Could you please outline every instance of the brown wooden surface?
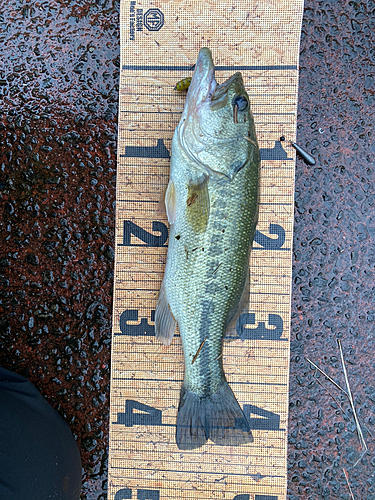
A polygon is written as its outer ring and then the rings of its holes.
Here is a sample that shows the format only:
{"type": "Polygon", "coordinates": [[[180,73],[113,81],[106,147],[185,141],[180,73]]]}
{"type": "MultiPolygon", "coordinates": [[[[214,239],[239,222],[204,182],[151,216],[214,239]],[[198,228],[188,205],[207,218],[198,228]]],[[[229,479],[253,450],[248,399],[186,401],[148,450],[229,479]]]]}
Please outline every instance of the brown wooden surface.
{"type": "Polygon", "coordinates": [[[196,499],[283,500],[286,494],[286,466],[292,230],[293,226],[294,152],[289,143],[295,139],[298,78],[298,53],[303,1],[292,2],[265,1],[231,2],[184,2],[171,1],[134,4],[136,27],[137,9],[143,9],[142,16],[151,8],[158,8],[164,14],[164,24],[159,31],[135,30],[134,40],[130,40],[131,2],[123,1],[121,7],[121,62],[116,227],[116,255],[114,297],[111,389],[111,414],[109,484],[109,499],[196,499]],[[189,75],[201,46],[209,46],[212,50],[219,83],[240,69],[251,100],[262,158],[259,232],[275,240],[276,236],[268,233],[270,224],[279,225],[285,233],[285,241],[280,249],[266,249],[255,241],[250,261],[251,291],[248,311],[255,314],[256,324],[247,326],[246,340],[237,339],[225,345],[223,355],[225,372],[241,406],[250,409],[251,417],[261,419],[253,411],[253,406],[280,416],[279,428],[253,431],[254,443],[238,447],[221,447],[210,442],[198,450],[181,452],[175,444],[175,424],[183,371],[183,359],[180,339],[177,333],[170,348],[160,345],[152,335],[133,334],[131,327],[140,323],[153,325],[152,318],[164,270],[167,240],[162,247],[150,246],[132,234],[129,245],[124,245],[124,221],[128,221],[158,237],[161,233],[152,231],[152,221],[159,221],[167,225],[166,216],[158,212],[158,203],[169,177],[169,158],[129,156],[129,147],[155,147],[161,138],[169,152],[173,133],[182,112],[185,96],[173,90],[177,81],[189,75]],[[161,422],[145,425],[131,425],[136,419],[125,415],[126,401],[134,401],[161,412],[161,422]],[[269,330],[269,314],[278,315],[283,321],[282,340],[257,339],[254,332],[262,321],[269,330]],[[287,139],[279,144],[287,154],[287,159],[265,159],[282,135],[287,139]],[[128,321],[125,328],[124,313],[129,310],[138,311],[138,321],[128,321]]]}

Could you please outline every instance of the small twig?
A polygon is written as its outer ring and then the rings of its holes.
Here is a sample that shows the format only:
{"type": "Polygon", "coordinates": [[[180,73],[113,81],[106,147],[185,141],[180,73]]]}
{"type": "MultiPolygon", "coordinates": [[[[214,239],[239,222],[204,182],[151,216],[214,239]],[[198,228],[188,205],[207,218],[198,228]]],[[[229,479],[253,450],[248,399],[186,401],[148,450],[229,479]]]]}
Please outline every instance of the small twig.
{"type": "Polygon", "coordinates": [[[315,379],[318,383],[331,397],[339,407],[340,409],[345,415],[348,419],[349,420],[351,420],[351,416],[345,411],[341,404],[324,386],[320,381],[318,378],[315,379]]]}
{"type": "Polygon", "coordinates": [[[366,450],[363,451],[359,458],[355,463],[353,466],[353,468],[357,466],[358,464],[362,459],[368,452],[367,448],[366,450]]]}
{"type": "Polygon", "coordinates": [[[219,264],[216,268],[212,274],[214,275],[218,270],[219,268],[222,264],[223,263],[219,263],[219,264]]]}
{"type": "Polygon", "coordinates": [[[197,351],[192,360],[191,364],[193,364],[196,360],[200,352],[203,347],[203,346],[207,339],[207,336],[202,342],[199,347],[197,351]]]}
{"type": "Polygon", "coordinates": [[[352,500],[355,500],[355,497],[354,496],[350,485],[347,471],[343,468],[343,470],[346,480],[348,487],[352,500]]]}
{"type": "MultiPolygon", "coordinates": [[[[336,403],[339,407],[339,408],[350,421],[352,419],[352,415],[349,415],[345,410],[341,404],[324,386],[320,381],[318,378],[315,379],[318,383],[331,397],[336,403]]],[[[362,425],[372,438],[373,437],[374,437],[370,430],[363,424],[362,425]]]]}
{"type": "MultiPolygon", "coordinates": [[[[348,380],[347,375],[346,369],[344,363],[342,350],[340,340],[338,340],[338,344],[340,349],[341,360],[348,392],[346,391],[314,363],[307,358],[304,358],[332,383],[348,397],[355,421],[359,438],[360,444],[363,451],[359,458],[353,466],[353,468],[361,461],[364,455],[368,452],[368,448],[364,439],[363,433],[354,407],[354,402],[351,393],[348,380]]],[[[342,406],[334,397],[334,396],[327,391],[329,395],[333,398],[345,415],[351,420],[351,419],[345,411],[342,406]]],[[[315,380],[326,390],[323,386],[318,379],[315,380]]],[[[371,432],[364,426],[367,432],[372,436],[371,432]]]]}
{"type": "Polygon", "coordinates": [[[321,373],[332,383],[348,397],[349,397],[346,391],[338,384],[328,375],[322,370],[314,363],[306,357],[305,359],[321,373]]]}
{"type": "Polygon", "coordinates": [[[245,139],[256,147],[258,147],[257,143],[249,137],[245,135],[243,136],[244,138],[245,139]]]}
{"type": "Polygon", "coordinates": [[[354,405],[354,403],[352,395],[350,388],[346,369],[344,361],[343,353],[341,345],[340,339],[337,339],[338,347],[339,345],[342,366],[344,374],[344,376],[347,388],[349,401],[352,408],[353,413],[355,421],[357,427],[357,431],[361,445],[362,449],[366,452],[367,452],[368,448],[364,438],[360,424],[357,415],[354,405]]]}

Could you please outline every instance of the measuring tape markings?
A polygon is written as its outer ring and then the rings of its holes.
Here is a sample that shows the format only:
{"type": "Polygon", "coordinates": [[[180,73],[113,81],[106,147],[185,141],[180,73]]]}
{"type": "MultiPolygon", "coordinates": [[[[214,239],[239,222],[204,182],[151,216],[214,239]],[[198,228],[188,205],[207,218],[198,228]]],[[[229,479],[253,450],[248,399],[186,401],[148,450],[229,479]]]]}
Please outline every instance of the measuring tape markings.
{"type": "MultiPolygon", "coordinates": [[[[272,161],[268,157],[276,147],[280,135],[294,135],[294,124],[284,124],[285,119],[295,116],[295,94],[273,96],[285,109],[269,114],[271,102],[264,94],[268,91],[275,95],[274,83],[281,83],[282,90],[296,88],[295,65],[289,75],[266,74],[264,67],[247,71],[258,71],[256,84],[252,75],[246,76],[251,95],[258,87],[262,96],[254,107],[258,137],[265,159],[262,163],[262,189],[258,233],[271,240],[277,240],[281,235],[269,232],[270,221],[284,231],[284,242],[281,248],[267,249],[256,241],[251,257],[252,283],[250,303],[256,318],[245,316],[241,331],[245,338],[224,346],[224,360],[227,374],[244,408],[251,406],[247,396],[253,390],[257,404],[278,415],[278,431],[254,430],[255,441],[273,444],[265,448],[243,447],[235,450],[235,456],[243,458],[243,463],[232,464],[247,470],[243,476],[228,471],[232,454],[208,444],[206,453],[183,454],[185,463],[202,464],[202,474],[193,469],[187,471],[191,476],[185,488],[183,472],[163,469],[162,463],[179,463],[182,455],[173,449],[176,406],[183,373],[182,351],[178,333],[169,351],[161,349],[152,336],[153,320],[152,316],[164,268],[168,230],[166,220],[156,214],[155,206],[169,177],[169,160],[167,156],[150,158],[150,154],[162,155],[170,152],[170,140],[182,109],[183,99],[171,92],[165,93],[165,86],[172,79],[160,76],[164,88],[158,90],[158,85],[139,85],[140,80],[147,81],[149,75],[145,71],[140,75],[123,74],[130,93],[120,95],[129,110],[120,119],[120,135],[126,139],[126,146],[120,150],[119,174],[132,172],[131,183],[119,184],[119,191],[127,191],[123,202],[118,198],[117,248],[116,263],[122,276],[114,285],[118,293],[114,310],[114,337],[112,391],[122,403],[111,405],[111,420],[116,423],[119,413],[129,423],[134,417],[134,426],[124,428],[124,424],[112,424],[112,442],[117,445],[120,456],[112,455],[112,462],[120,475],[112,473],[112,494],[119,498],[159,498],[159,490],[167,498],[191,498],[223,498],[241,500],[274,500],[284,498],[285,488],[279,480],[285,476],[285,432],[287,413],[278,411],[279,395],[287,396],[288,368],[287,364],[288,349],[280,341],[289,337],[290,298],[287,283],[290,278],[290,259],[293,207],[288,198],[293,194],[294,154],[284,143],[282,148],[288,158],[272,161]],[[260,448],[264,453],[262,475],[267,468],[275,469],[268,453],[270,449],[278,453],[280,473],[259,480],[259,487],[253,477],[260,468],[251,464],[260,448]],[[277,329],[270,315],[282,317],[282,337],[277,340],[257,340],[251,337],[277,329]],[[140,419],[153,417],[161,414],[164,432],[149,431],[146,426],[135,424],[140,419]],[[143,453],[138,453],[140,440],[146,451],[155,454],[142,462],[143,453]],[[129,483],[129,488],[123,488],[125,477],[134,482],[142,481],[142,489],[129,483]],[[146,94],[155,108],[146,114],[147,104],[143,99],[146,94]],[[166,226],[162,231],[154,230],[153,221],[166,226]],[[129,153],[143,153],[149,158],[130,157],[129,153]],[[223,491],[215,490],[214,480],[219,484],[223,481],[223,491]],[[207,479],[211,466],[215,468],[214,479],[207,479]],[[216,463],[224,460],[222,469],[216,474],[216,463]],[[270,486],[274,495],[260,495],[270,486]],[[141,369],[137,370],[141,356],[146,357],[141,369]],[[153,437],[159,437],[155,445],[148,444],[153,437]],[[241,490],[250,492],[238,495],[238,487],[242,484],[241,490]],[[163,388],[163,401],[156,391],[163,388]],[[176,457],[165,462],[162,456],[176,457]],[[128,401],[136,405],[130,412],[128,401]],[[149,411],[141,410],[146,401],[149,411]],[[251,350],[250,358],[242,355],[251,350]],[[142,166],[146,167],[147,173],[141,173],[142,166]],[[152,277],[151,285],[147,278],[149,273],[152,277]],[[134,81],[138,82],[136,87],[129,85],[134,81]],[[132,466],[134,456],[138,461],[132,466]]],[[[269,38],[263,37],[260,45],[273,44],[269,38]]],[[[293,35],[292,30],[284,31],[285,39],[293,35]]],[[[250,417],[262,420],[262,416],[250,413],[250,417]]],[[[207,8],[194,3],[199,10],[207,8]]],[[[227,76],[224,70],[219,78],[227,76]]]]}

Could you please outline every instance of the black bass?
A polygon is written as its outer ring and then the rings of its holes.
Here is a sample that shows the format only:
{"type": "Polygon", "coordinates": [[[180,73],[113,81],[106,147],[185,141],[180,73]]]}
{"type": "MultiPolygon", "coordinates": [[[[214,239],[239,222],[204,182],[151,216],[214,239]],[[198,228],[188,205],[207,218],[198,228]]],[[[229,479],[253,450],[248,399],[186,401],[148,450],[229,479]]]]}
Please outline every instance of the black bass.
{"type": "Polygon", "coordinates": [[[177,418],[176,443],[180,449],[187,450],[200,447],[210,438],[213,442],[223,445],[236,445],[253,442],[252,434],[245,416],[225,378],[222,357],[223,341],[228,326],[237,316],[248,287],[248,275],[249,255],[257,223],[260,158],[253,117],[250,108],[249,98],[244,87],[241,73],[236,73],[219,86],[216,82],[211,52],[208,48],[202,48],[199,53],[181,120],[175,131],[172,143],[170,179],[165,197],[165,201],[170,228],[168,252],[165,273],[156,308],[155,319],[156,337],[165,345],[170,345],[178,322],[184,351],[185,371],[177,418]]]}

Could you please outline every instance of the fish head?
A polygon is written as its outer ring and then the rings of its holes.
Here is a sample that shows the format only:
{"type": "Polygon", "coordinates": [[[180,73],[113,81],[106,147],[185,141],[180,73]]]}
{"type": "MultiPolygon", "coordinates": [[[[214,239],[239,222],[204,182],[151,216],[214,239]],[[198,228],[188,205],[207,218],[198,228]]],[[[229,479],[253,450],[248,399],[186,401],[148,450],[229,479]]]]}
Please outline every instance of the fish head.
{"type": "Polygon", "coordinates": [[[196,167],[204,170],[205,174],[215,180],[232,180],[241,169],[251,162],[254,156],[260,154],[256,138],[254,122],[251,110],[249,97],[244,86],[242,76],[240,72],[234,74],[224,82],[218,85],[215,79],[215,69],[212,58],[211,51],[207,48],[202,48],[199,53],[194,72],[187,96],[184,111],[178,129],[178,137],[181,146],[194,162],[196,167]]]}

